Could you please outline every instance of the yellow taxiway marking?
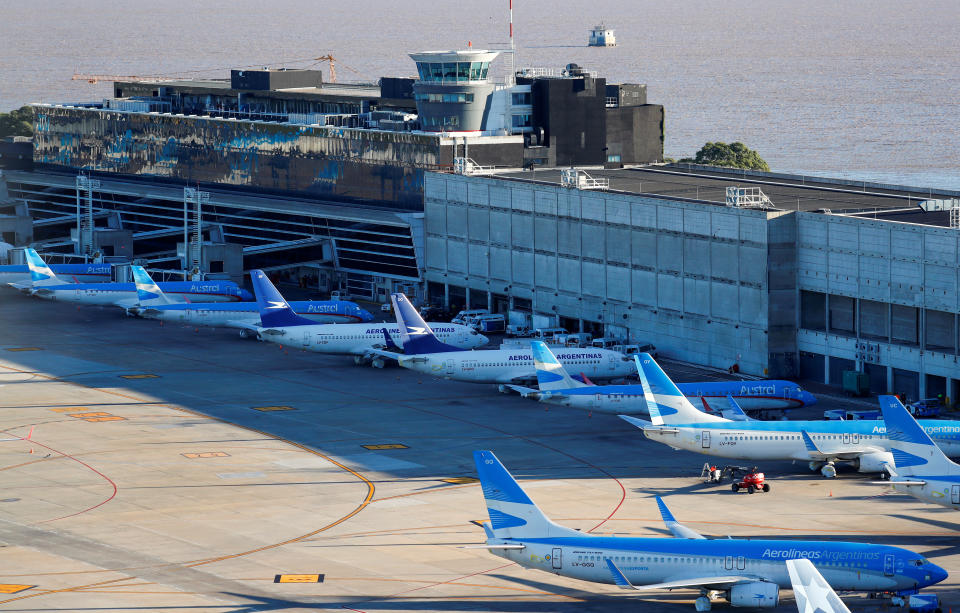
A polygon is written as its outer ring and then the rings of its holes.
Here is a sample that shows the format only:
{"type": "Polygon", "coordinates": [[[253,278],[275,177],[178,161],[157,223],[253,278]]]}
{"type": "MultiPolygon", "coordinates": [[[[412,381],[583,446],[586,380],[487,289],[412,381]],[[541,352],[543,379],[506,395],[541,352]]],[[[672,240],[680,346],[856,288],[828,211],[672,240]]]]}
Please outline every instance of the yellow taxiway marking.
{"type": "Polygon", "coordinates": [[[130,375],[120,375],[120,378],[129,379],[139,379],[158,378],[158,375],[152,374],[134,374],[130,375]]]}
{"type": "Polygon", "coordinates": [[[274,579],[274,583],[322,583],[324,579],[324,574],[277,574],[274,579]]]}
{"type": "Polygon", "coordinates": [[[225,457],[230,457],[230,454],[220,451],[214,452],[208,452],[186,453],[181,453],[184,457],[193,459],[200,458],[225,457]]]}
{"type": "Polygon", "coordinates": [[[0,593],[7,594],[13,594],[21,592],[32,588],[37,586],[31,585],[9,584],[0,584],[0,593]]]}
{"type": "Polygon", "coordinates": [[[126,418],[120,416],[108,415],[110,416],[95,417],[87,418],[83,419],[88,422],[103,422],[114,421],[125,420],[126,418]]]}
{"type": "Polygon", "coordinates": [[[282,411],[297,410],[293,407],[280,405],[281,406],[272,406],[250,407],[254,410],[266,412],[277,411],[282,411]]]}
{"type": "Polygon", "coordinates": [[[11,352],[32,351],[38,351],[42,349],[39,347],[16,347],[12,348],[6,348],[6,350],[11,352]]]}
{"type": "Polygon", "coordinates": [[[87,407],[74,406],[76,407],[64,407],[50,408],[49,410],[54,412],[61,413],[67,413],[87,410],[87,407]]]}
{"type": "Polygon", "coordinates": [[[83,419],[95,417],[100,417],[111,416],[111,414],[107,412],[84,412],[82,413],[72,413],[68,416],[83,419]]]}
{"type": "Polygon", "coordinates": [[[439,480],[446,483],[455,484],[463,484],[476,483],[480,480],[478,478],[465,476],[464,477],[460,477],[444,478],[439,480]]]}
{"type": "Polygon", "coordinates": [[[401,444],[374,444],[370,445],[363,445],[361,446],[369,450],[378,450],[401,449],[408,449],[409,447],[405,445],[401,444]]]}

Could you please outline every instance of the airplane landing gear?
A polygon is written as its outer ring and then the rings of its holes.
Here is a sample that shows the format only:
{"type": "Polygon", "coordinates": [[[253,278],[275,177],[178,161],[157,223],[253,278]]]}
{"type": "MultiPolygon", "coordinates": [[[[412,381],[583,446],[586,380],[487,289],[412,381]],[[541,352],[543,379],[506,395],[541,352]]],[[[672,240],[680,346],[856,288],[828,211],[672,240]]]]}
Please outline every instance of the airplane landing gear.
{"type": "Polygon", "coordinates": [[[808,465],[810,471],[816,471],[820,470],[823,466],[824,465],[822,462],[810,461],[808,465]]]}
{"type": "Polygon", "coordinates": [[[240,338],[244,339],[248,339],[253,337],[254,335],[253,331],[248,329],[241,329],[239,333],[240,338]]]}
{"type": "Polygon", "coordinates": [[[699,596],[695,601],[695,608],[697,612],[701,612],[710,611],[712,606],[711,600],[706,596],[699,596]]]}

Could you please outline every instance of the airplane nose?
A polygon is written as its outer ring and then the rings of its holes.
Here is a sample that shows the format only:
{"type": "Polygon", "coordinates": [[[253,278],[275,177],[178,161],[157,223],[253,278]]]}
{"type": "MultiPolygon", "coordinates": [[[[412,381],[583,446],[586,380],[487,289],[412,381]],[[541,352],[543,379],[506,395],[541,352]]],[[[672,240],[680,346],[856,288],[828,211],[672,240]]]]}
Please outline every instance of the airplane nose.
{"type": "Polygon", "coordinates": [[[802,390],[800,394],[800,399],[804,404],[804,406],[808,406],[813,405],[817,403],[817,398],[811,393],[807,391],[802,390]]]}
{"type": "Polygon", "coordinates": [[[927,585],[933,585],[941,582],[948,578],[949,574],[946,570],[934,564],[930,564],[930,571],[931,579],[927,585]]]}

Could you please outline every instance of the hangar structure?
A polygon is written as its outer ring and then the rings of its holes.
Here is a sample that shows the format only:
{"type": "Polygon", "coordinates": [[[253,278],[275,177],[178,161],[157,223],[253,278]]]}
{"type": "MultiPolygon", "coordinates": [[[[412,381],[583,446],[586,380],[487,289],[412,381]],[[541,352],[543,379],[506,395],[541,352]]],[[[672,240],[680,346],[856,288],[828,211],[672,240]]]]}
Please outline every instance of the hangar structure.
{"type": "Polygon", "coordinates": [[[954,398],[960,390],[958,327],[960,268],[960,234],[943,202],[960,205],[960,194],[761,173],[675,166],[588,171],[598,189],[571,188],[561,172],[549,170],[484,177],[428,173],[425,179],[425,275],[428,297],[473,307],[488,306],[542,327],[555,325],[655,344],[665,356],[698,364],[775,377],[799,377],[840,385],[844,370],[866,371],[872,392],[896,392],[913,399],[942,394],[954,398]]]}

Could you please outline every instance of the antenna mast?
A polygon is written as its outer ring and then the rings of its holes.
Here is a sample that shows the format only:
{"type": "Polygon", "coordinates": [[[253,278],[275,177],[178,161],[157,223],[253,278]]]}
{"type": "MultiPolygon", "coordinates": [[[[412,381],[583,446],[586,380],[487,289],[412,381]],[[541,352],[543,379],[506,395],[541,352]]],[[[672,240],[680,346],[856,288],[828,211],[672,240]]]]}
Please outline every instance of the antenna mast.
{"type": "Polygon", "coordinates": [[[509,71],[507,77],[507,85],[513,85],[515,77],[515,50],[513,30],[513,0],[509,0],[509,32],[510,52],[509,71]]]}

